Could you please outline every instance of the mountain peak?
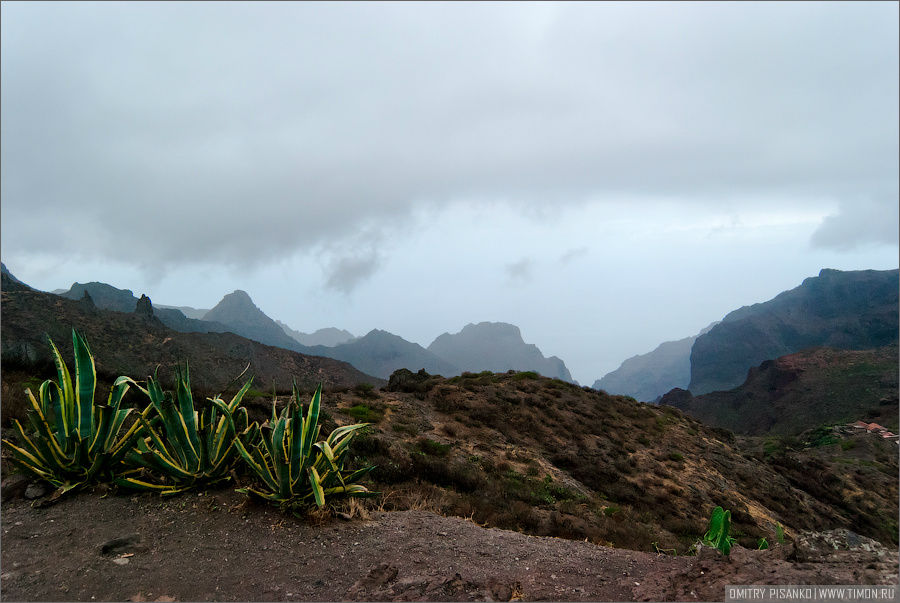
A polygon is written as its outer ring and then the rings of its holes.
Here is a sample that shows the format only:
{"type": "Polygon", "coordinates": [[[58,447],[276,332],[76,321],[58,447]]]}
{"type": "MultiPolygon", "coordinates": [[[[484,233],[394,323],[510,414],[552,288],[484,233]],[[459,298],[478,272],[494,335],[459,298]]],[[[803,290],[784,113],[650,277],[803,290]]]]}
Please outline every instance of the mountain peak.
{"type": "Polygon", "coordinates": [[[487,321],[478,323],[469,323],[457,334],[445,333],[436,338],[427,349],[431,352],[466,371],[475,371],[490,370],[494,372],[504,372],[511,369],[518,370],[534,370],[545,376],[572,381],[571,375],[563,362],[555,357],[546,358],[536,346],[524,342],[519,327],[508,323],[487,321]]]}

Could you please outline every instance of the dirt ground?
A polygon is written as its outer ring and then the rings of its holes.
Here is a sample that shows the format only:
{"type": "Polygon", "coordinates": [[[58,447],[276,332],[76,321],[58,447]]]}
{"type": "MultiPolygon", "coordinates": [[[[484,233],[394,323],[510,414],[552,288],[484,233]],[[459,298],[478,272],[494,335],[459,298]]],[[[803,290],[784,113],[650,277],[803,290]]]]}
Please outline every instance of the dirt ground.
{"type": "Polygon", "coordinates": [[[805,540],[764,551],[735,550],[728,560],[708,548],[696,556],[673,556],[609,548],[587,543],[484,528],[464,519],[439,516],[426,511],[368,512],[348,520],[328,516],[315,521],[283,515],[273,508],[245,503],[242,496],[228,490],[172,497],[78,494],[45,508],[34,508],[29,500],[8,496],[2,501],[0,595],[3,601],[194,601],[489,600],[621,601],[722,600],[728,584],[897,584],[897,552],[848,532],[811,535],[805,540]]]}

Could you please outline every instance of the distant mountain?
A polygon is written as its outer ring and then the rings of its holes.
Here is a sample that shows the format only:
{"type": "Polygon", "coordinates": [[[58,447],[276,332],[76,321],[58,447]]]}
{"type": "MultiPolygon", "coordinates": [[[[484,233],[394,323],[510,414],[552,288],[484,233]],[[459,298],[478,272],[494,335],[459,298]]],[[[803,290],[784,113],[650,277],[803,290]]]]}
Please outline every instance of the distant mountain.
{"type": "Polygon", "coordinates": [[[237,290],[224,296],[218,304],[204,315],[203,320],[218,322],[226,326],[228,330],[244,337],[263,343],[297,351],[302,351],[302,346],[295,340],[289,336],[285,332],[278,324],[259,309],[245,291],[237,290]]]}
{"type": "Polygon", "coordinates": [[[178,310],[188,318],[200,320],[203,319],[204,315],[209,312],[209,309],[199,309],[188,306],[170,306],[159,304],[154,306],[157,309],[167,309],[178,310]]]}
{"type": "Polygon", "coordinates": [[[618,369],[607,374],[593,384],[593,388],[614,394],[631,396],[639,401],[652,402],[674,388],[687,388],[690,381],[690,361],[691,349],[697,337],[707,332],[717,323],[713,323],[694,336],[662,343],[650,353],[634,356],[624,361],[618,369]]]}
{"type": "Polygon", "coordinates": [[[768,360],[817,346],[856,350],[892,345],[898,342],[898,293],[900,289],[900,271],[842,271],[823,269],[818,276],[805,279],[799,287],[782,293],[769,301],[742,308],[730,313],[706,334],[697,338],[691,351],[691,377],[689,389],[694,395],[733,388],[743,383],[750,368],[768,360]]]}
{"type": "MultiPolygon", "coordinates": [[[[95,306],[100,309],[131,313],[135,311],[138,301],[131,290],[117,288],[102,282],[79,283],[75,282],[69,290],[58,295],[73,300],[82,300],[86,292],[95,306]]],[[[227,326],[214,321],[205,321],[187,317],[179,310],[164,306],[153,306],[153,314],[166,326],[180,332],[224,332],[229,330],[227,326]]]]}
{"type": "Polygon", "coordinates": [[[440,358],[419,345],[408,341],[398,336],[382,330],[372,330],[366,336],[333,347],[319,346],[302,348],[304,354],[319,355],[342,360],[351,364],[363,372],[387,379],[397,369],[406,368],[415,372],[423,368],[430,374],[453,375],[459,374],[459,368],[440,358]]]}
{"type": "Polygon", "coordinates": [[[276,319],[276,323],[283,329],[286,334],[305,346],[322,346],[331,347],[354,340],[357,337],[345,330],[332,327],[324,328],[319,329],[312,333],[305,333],[293,329],[281,321],[276,319]]]}
{"type": "Polygon", "coordinates": [[[563,361],[555,356],[545,358],[536,345],[524,343],[518,326],[500,322],[482,322],[477,324],[469,324],[456,334],[445,333],[437,337],[428,347],[428,351],[457,367],[461,371],[478,372],[488,370],[495,372],[505,372],[509,370],[528,371],[535,371],[544,376],[574,382],[563,361]]]}
{"type": "Polygon", "coordinates": [[[10,273],[6,266],[0,261],[0,289],[9,291],[14,290],[32,290],[32,288],[18,279],[10,273]]]}
{"type": "MultiPolygon", "coordinates": [[[[345,386],[365,382],[379,384],[379,380],[363,373],[343,362],[325,358],[315,358],[255,342],[231,333],[180,333],[137,313],[124,313],[100,309],[95,306],[38,291],[4,291],[2,295],[2,337],[0,341],[4,379],[8,367],[52,367],[50,351],[46,336],[50,336],[65,357],[71,359],[71,330],[75,328],[86,335],[95,358],[99,375],[107,380],[123,373],[139,380],[145,378],[160,365],[160,377],[169,385],[175,365],[189,361],[192,384],[205,393],[220,392],[233,385],[232,381],[249,364],[259,390],[270,388],[273,382],[280,391],[289,390],[294,377],[304,387],[314,387],[320,380],[327,385],[345,386]]],[[[4,389],[4,421],[9,417],[5,414],[7,389],[4,389]]]]}
{"type": "Polygon", "coordinates": [[[897,429],[898,379],[898,346],[894,345],[870,350],[841,350],[830,348],[817,348],[767,361],[750,370],[745,382],[737,388],[694,396],[688,391],[677,388],[663,396],[659,404],[674,406],[708,424],[748,435],[793,435],[823,425],[861,420],[878,422],[893,429],[897,429]]]}

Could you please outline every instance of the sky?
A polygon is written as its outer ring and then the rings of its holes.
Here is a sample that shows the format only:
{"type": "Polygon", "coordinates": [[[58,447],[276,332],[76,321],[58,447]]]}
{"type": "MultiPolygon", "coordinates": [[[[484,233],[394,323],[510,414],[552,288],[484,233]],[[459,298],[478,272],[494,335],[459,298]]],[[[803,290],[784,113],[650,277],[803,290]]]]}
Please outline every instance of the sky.
{"type": "Polygon", "coordinates": [[[0,21],[0,256],[14,276],[41,290],[67,288],[74,282],[100,281],[149,295],[154,303],[209,308],[234,289],[245,289],[264,312],[301,332],[334,325],[360,336],[377,327],[424,345],[471,322],[504,321],[520,326],[524,340],[565,361],[575,379],[588,386],[632,355],[648,352],[664,341],[690,336],[738,307],[767,300],[825,268],[848,270],[898,268],[898,108],[898,2],[579,3],[2,2],[0,21]]]}

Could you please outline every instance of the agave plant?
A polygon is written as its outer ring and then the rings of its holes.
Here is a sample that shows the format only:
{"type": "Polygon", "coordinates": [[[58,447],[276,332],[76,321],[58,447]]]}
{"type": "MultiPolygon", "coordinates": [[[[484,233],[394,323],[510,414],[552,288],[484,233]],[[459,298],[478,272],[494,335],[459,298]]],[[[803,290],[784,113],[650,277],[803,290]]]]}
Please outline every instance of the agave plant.
{"type": "Polygon", "coordinates": [[[236,433],[244,437],[252,437],[258,430],[256,423],[249,424],[247,410],[239,405],[251,385],[252,379],[248,380],[228,404],[218,396],[210,399],[212,406],[199,413],[195,409],[190,383],[189,369],[186,365],[183,370],[178,369],[175,376],[176,390],[174,394],[164,391],[155,377],[148,378],[146,389],[135,383],[150,399],[150,406],[156,413],[152,418],[140,417],[145,437],[137,439],[136,445],[125,458],[126,463],[139,468],[116,479],[115,483],[125,488],[156,491],[164,495],[173,494],[201,485],[208,485],[229,479],[231,471],[239,457],[234,444],[236,433]]]}
{"type": "Polygon", "coordinates": [[[709,526],[707,531],[703,538],[705,544],[715,547],[726,556],[730,554],[731,547],[736,540],[730,536],[731,522],[731,512],[724,510],[721,506],[716,506],[712,513],[709,522],[709,526]]]}
{"type": "Polygon", "coordinates": [[[75,383],[57,347],[49,340],[58,376],[57,382],[48,379],[40,385],[37,399],[30,388],[25,390],[31,407],[28,411],[28,428],[23,427],[17,419],[13,422],[19,445],[4,439],[14,463],[25,471],[54,485],[57,489],[52,498],[56,498],[69,491],[87,484],[111,480],[121,461],[141,431],[141,423],[137,420],[121,436],[122,426],[133,409],[120,409],[120,404],[132,381],[126,376],[115,380],[105,404],[95,402],[96,372],[94,360],[86,339],[72,329],[75,366],[75,383]]]}
{"type": "Polygon", "coordinates": [[[351,472],[344,470],[343,466],[351,441],[358,431],[369,424],[363,423],[338,427],[323,441],[317,442],[320,429],[318,423],[322,391],[321,384],[317,387],[304,418],[299,393],[295,382],[291,400],[277,416],[274,399],[271,419],[249,437],[240,437],[235,440],[236,448],[263,485],[259,488],[249,487],[237,491],[264,499],[283,508],[295,510],[315,504],[323,508],[327,497],[337,495],[360,497],[376,495],[357,482],[374,467],[370,467],[351,472]]]}

